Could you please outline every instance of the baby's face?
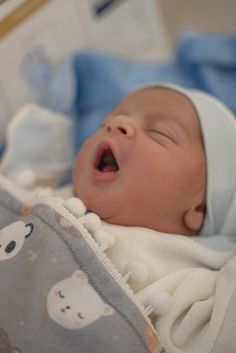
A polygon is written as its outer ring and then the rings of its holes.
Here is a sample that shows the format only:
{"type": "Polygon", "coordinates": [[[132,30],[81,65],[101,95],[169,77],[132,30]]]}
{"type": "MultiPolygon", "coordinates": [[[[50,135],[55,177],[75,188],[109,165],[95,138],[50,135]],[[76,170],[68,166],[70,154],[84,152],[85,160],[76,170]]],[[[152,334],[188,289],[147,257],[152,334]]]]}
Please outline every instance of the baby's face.
{"type": "Polygon", "coordinates": [[[88,209],[98,214],[103,220],[114,224],[146,227],[168,233],[191,234],[199,229],[203,220],[203,209],[205,193],[205,159],[198,119],[190,102],[179,93],[165,88],[148,88],[135,92],[123,100],[104,120],[100,128],[83,145],[75,161],[73,172],[73,182],[76,195],[80,197],[88,209]],[[191,210],[196,213],[196,220],[193,213],[187,213],[191,210]]]}

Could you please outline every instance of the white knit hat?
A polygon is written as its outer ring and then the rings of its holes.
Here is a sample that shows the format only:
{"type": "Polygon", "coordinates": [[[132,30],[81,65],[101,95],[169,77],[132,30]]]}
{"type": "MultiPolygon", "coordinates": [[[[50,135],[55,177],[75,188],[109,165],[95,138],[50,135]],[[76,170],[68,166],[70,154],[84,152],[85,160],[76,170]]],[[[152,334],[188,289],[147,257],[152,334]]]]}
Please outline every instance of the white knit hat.
{"type": "Polygon", "coordinates": [[[217,99],[201,91],[183,88],[177,85],[162,83],[154,83],[141,87],[165,87],[181,93],[189,99],[193,105],[197,113],[200,122],[205,148],[207,167],[206,213],[204,223],[202,228],[199,234],[206,235],[220,234],[229,235],[236,235],[236,121],[232,112],[222,103],[217,99]]]}

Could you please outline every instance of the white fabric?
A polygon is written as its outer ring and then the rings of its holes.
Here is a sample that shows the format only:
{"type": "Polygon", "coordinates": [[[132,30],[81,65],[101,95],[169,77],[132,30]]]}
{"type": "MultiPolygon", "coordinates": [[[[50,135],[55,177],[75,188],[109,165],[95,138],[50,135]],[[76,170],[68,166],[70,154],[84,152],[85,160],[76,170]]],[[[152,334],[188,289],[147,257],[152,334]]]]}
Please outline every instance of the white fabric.
{"type": "Polygon", "coordinates": [[[162,343],[167,352],[176,353],[215,353],[215,349],[220,346],[222,350],[217,351],[234,353],[236,345],[235,326],[235,316],[230,314],[228,310],[229,306],[236,307],[231,301],[236,291],[236,259],[235,252],[221,252],[208,249],[186,236],[166,234],[143,228],[117,226],[104,223],[101,224],[103,229],[115,238],[115,244],[106,250],[106,254],[121,273],[125,276],[129,263],[136,264],[141,264],[146,267],[148,275],[145,281],[141,282],[130,279],[129,284],[144,305],[148,306],[153,305],[154,312],[158,315],[152,316],[162,343]],[[164,307],[162,311],[160,305],[164,307]]]}
{"type": "Polygon", "coordinates": [[[147,268],[149,274],[147,280],[141,283],[131,283],[132,289],[136,292],[142,289],[155,281],[160,279],[174,271],[185,268],[206,268],[215,271],[220,270],[229,259],[234,255],[235,251],[216,251],[207,248],[186,236],[163,233],[150,229],[139,227],[128,227],[109,224],[102,221],[102,228],[115,238],[115,245],[109,248],[106,253],[111,260],[122,274],[125,275],[125,269],[130,261],[144,264],[147,268]]]}
{"type": "Polygon", "coordinates": [[[72,167],[73,159],[72,132],[73,125],[70,118],[38,106],[34,104],[28,104],[18,111],[11,121],[8,127],[7,134],[6,149],[2,158],[0,168],[1,172],[15,179],[20,175],[22,180],[26,183],[29,175],[33,175],[28,183],[31,187],[35,185],[47,185],[54,186],[58,184],[72,167]]]}

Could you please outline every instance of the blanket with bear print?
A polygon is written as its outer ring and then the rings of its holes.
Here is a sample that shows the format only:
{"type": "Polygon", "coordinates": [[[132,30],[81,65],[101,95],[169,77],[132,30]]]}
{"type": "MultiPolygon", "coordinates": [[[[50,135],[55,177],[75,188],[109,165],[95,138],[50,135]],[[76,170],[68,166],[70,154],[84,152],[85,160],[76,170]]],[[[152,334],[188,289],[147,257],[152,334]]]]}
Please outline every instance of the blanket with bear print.
{"type": "Polygon", "coordinates": [[[75,218],[60,205],[59,199],[54,200],[55,207],[51,204],[36,204],[32,207],[16,198],[1,185],[0,190],[0,278],[1,282],[0,291],[0,353],[80,353],[119,353],[123,352],[136,353],[152,353],[166,351],[161,346],[155,331],[137,303],[133,300],[131,291],[121,285],[122,281],[119,274],[112,266],[82,224],[79,225],[75,218]]]}
{"type": "MultiPolygon", "coordinates": [[[[236,341],[235,331],[236,327],[235,315],[236,309],[236,260],[235,251],[225,254],[217,252],[213,253],[216,266],[207,266],[210,253],[206,248],[197,258],[192,267],[173,271],[134,294],[127,283],[127,279],[118,272],[118,264],[113,265],[104,252],[107,248],[93,237],[86,226],[85,217],[71,207],[67,201],[57,196],[37,197],[37,193],[27,192],[5,177],[0,175],[0,344],[0,353],[122,353],[212,353],[235,353],[236,341]],[[168,287],[172,300],[168,311],[154,319],[155,329],[148,318],[150,308],[146,300],[151,292],[168,287]]],[[[181,244],[188,243],[187,250],[179,252],[172,239],[171,252],[180,255],[180,261],[190,259],[199,246],[192,241],[178,238],[181,244]]],[[[169,252],[163,249],[163,240],[158,251],[165,258],[169,252]]],[[[131,241],[129,245],[135,251],[131,241]]]]}

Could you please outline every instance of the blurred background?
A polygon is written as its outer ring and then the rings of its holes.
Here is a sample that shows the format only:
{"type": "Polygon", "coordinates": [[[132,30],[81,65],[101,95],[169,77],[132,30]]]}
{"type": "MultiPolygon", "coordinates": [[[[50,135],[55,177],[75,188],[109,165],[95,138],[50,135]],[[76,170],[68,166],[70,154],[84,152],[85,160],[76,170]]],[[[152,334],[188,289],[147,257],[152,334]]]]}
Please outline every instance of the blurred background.
{"type": "MultiPolygon", "coordinates": [[[[125,58],[140,59],[163,60],[167,60],[175,55],[176,46],[182,34],[192,29],[196,31],[220,34],[235,33],[236,29],[236,0],[96,0],[0,0],[0,143],[4,136],[7,124],[16,111],[27,102],[43,102],[42,93],[46,91],[45,87],[56,83],[56,92],[62,90],[57,83],[59,71],[64,62],[80,51],[91,49],[119,55],[125,58]]],[[[206,48],[202,50],[202,54],[211,47],[212,58],[222,52],[216,41],[213,47],[207,45],[204,38],[198,39],[194,54],[203,43],[206,48]]],[[[44,101],[45,105],[55,109],[57,104],[52,105],[44,101]]],[[[62,101],[59,95],[56,103],[62,101]]],[[[162,78],[170,79],[163,74],[162,78]]],[[[158,68],[161,75],[163,70],[158,68]]],[[[156,74],[155,79],[160,78],[156,74]]]]}
{"type": "Polygon", "coordinates": [[[46,172],[54,166],[53,178],[60,171],[59,175],[63,175],[60,165],[70,167],[66,154],[57,154],[59,158],[55,167],[55,153],[50,155],[50,163],[40,156],[47,156],[53,144],[57,147],[58,139],[63,152],[72,150],[74,155],[86,138],[94,132],[103,118],[121,99],[138,86],[152,82],[169,82],[196,89],[200,89],[217,97],[236,113],[236,0],[69,0],[0,0],[0,156],[2,152],[2,166],[9,166],[8,172],[25,169],[38,170],[40,159],[41,170],[46,172]],[[72,143],[65,143],[53,133],[59,128],[59,123],[53,125],[51,113],[67,115],[65,120],[73,125],[73,133],[64,125],[60,132],[72,143]],[[33,109],[23,109],[27,103],[38,103],[33,109]],[[41,107],[48,109],[42,112],[41,107]],[[14,141],[19,141],[14,147],[14,141]]]}
{"type": "Polygon", "coordinates": [[[171,45],[174,45],[180,32],[190,27],[195,27],[205,31],[216,32],[221,32],[236,31],[236,1],[234,0],[193,0],[159,0],[160,7],[165,24],[167,34],[171,45]]]}

